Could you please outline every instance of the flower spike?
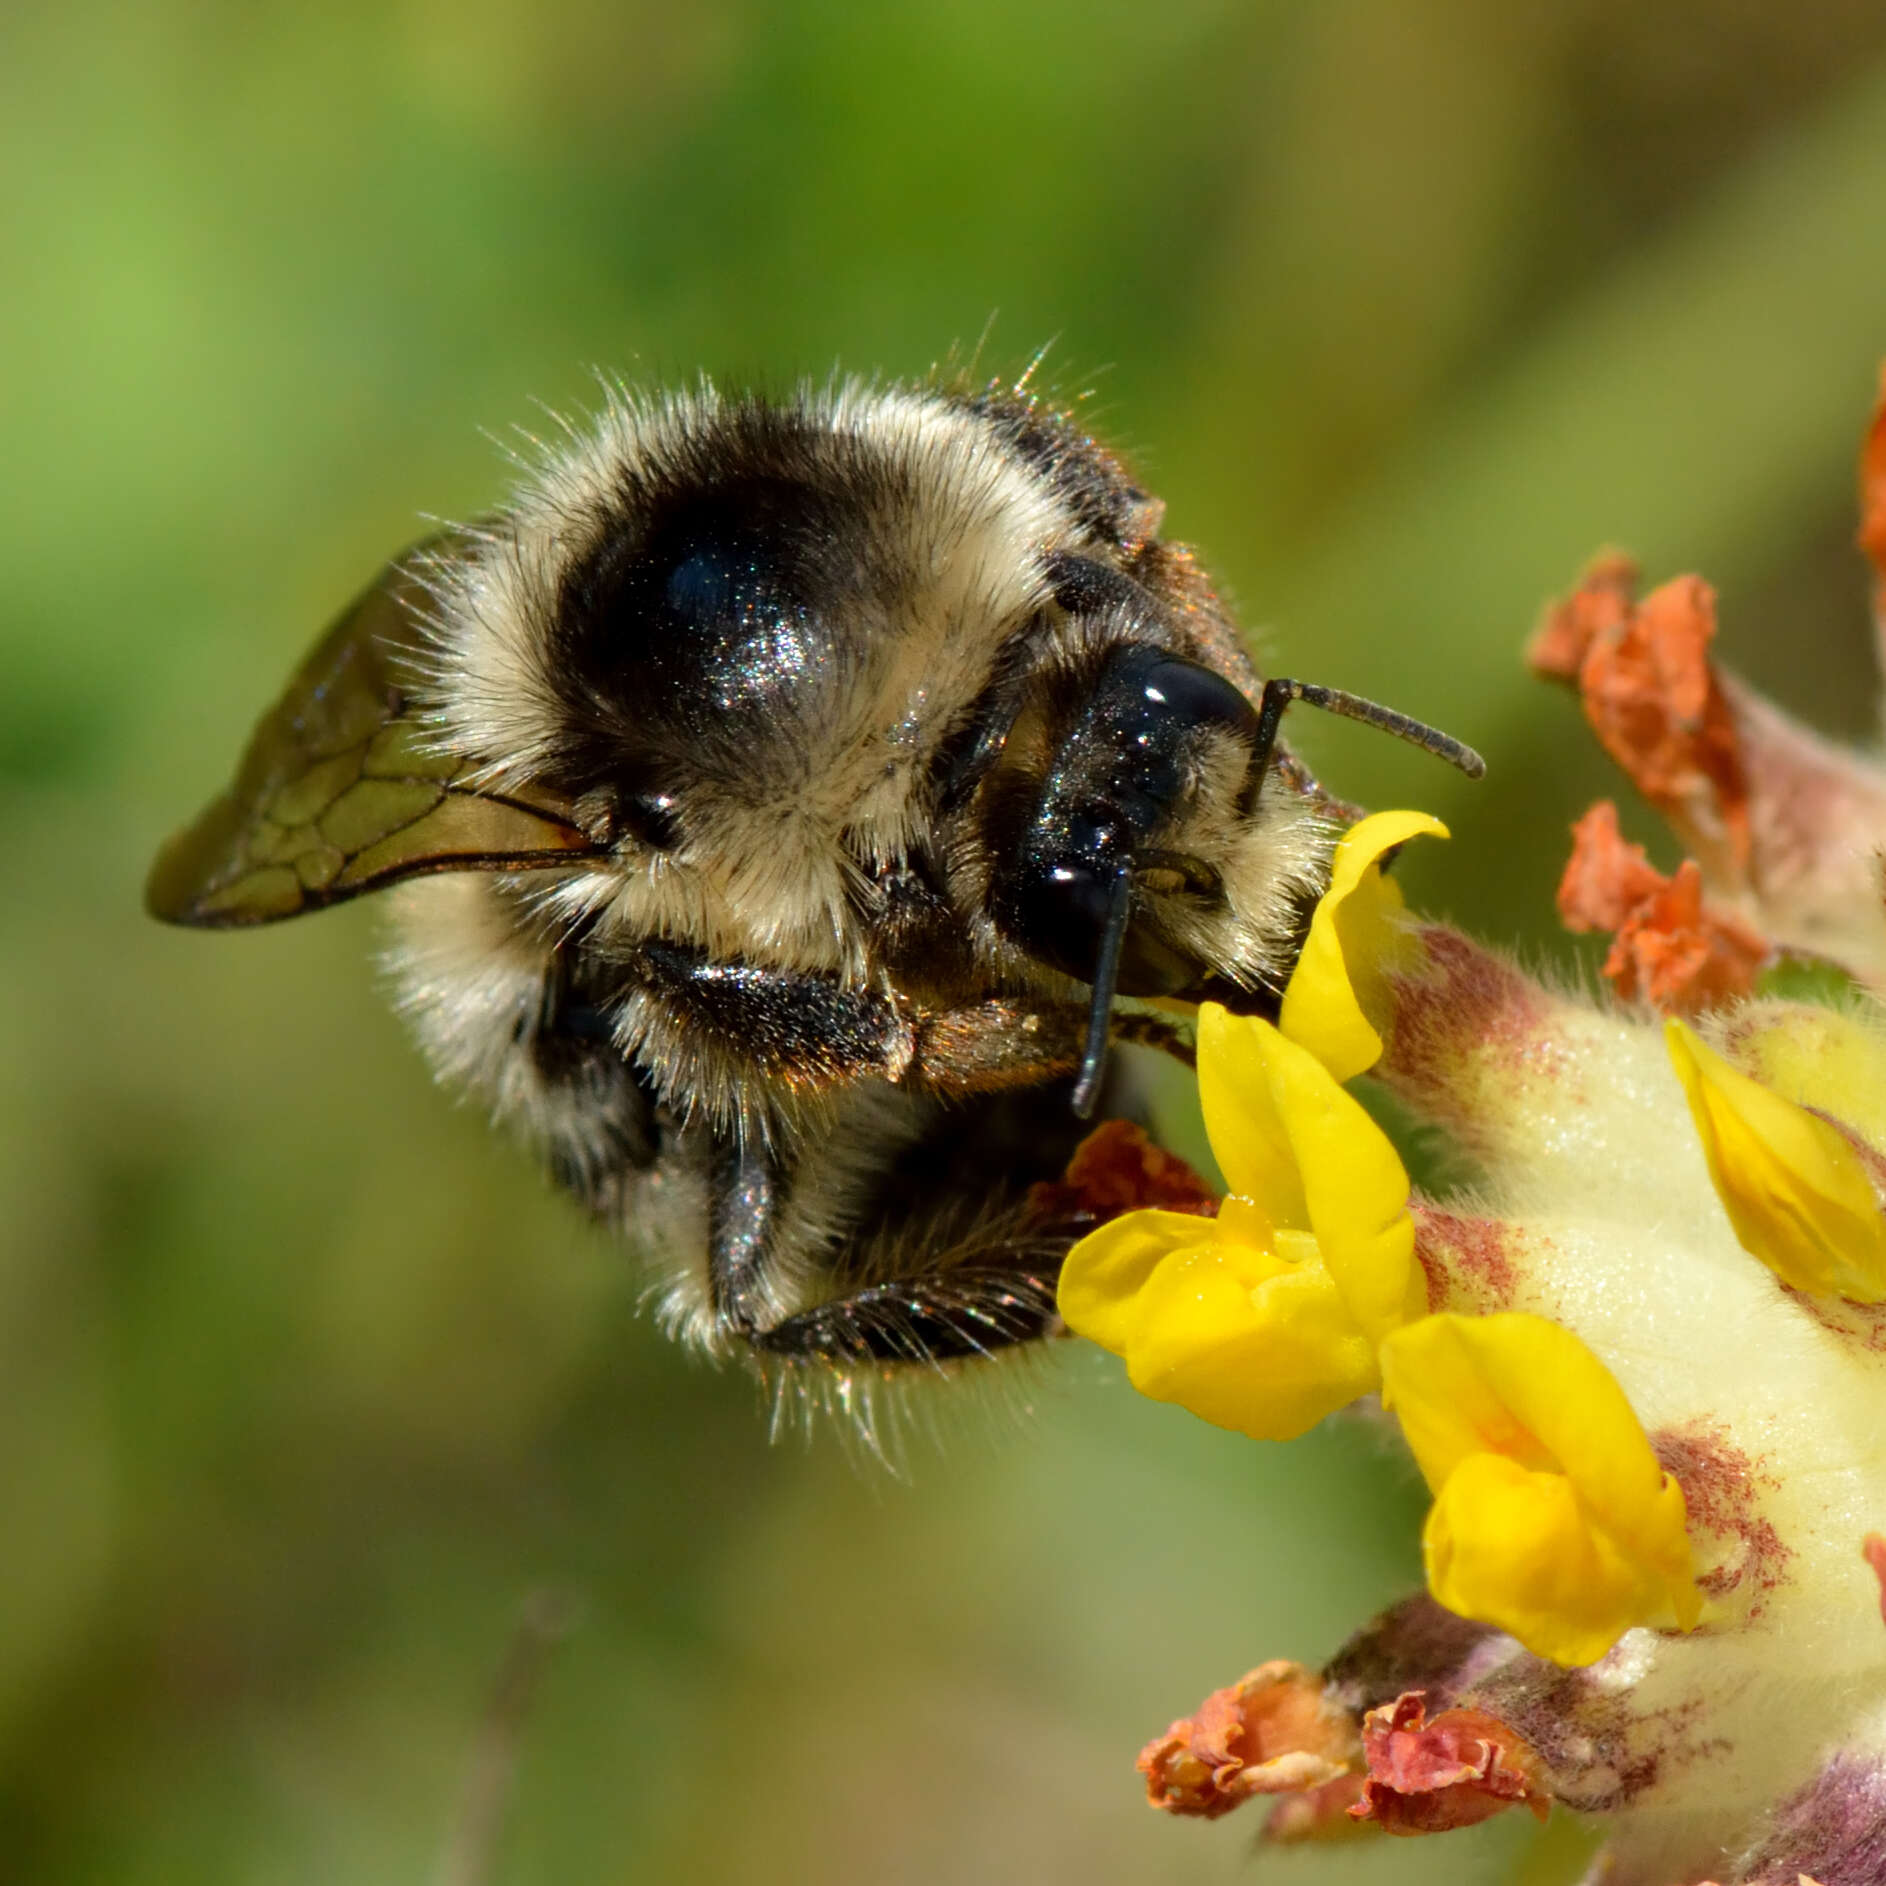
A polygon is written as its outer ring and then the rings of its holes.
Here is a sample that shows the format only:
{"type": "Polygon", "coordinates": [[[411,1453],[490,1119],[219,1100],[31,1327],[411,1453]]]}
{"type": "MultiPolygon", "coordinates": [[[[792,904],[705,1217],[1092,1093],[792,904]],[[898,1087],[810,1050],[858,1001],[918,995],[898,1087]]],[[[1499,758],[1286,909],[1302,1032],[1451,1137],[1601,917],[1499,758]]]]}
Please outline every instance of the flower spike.
{"type": "MultiPolygon", "coordinates": [[[[1711,659],[1715,598],[1695,577],[1639,597],[1635,567],[1611,555],[1547,619],[1530,652],[1538,670],[1579,684],[1592,726],[1693,854],[1667,878],[1623,837],[1609,805],[1586,818],[1560,900],[1568,924],[1615,933],[1607,974],[1620,1001],[1594,1002],[1442,923],[1405,917],[1378,860],[1430,822],[1405,813],[1358,823],[1337,855],[1275,1027],[1207,1010],[1199,1022],[1200,1086],[1214,1147],[1235,1191],[1212,1220],[1177,1212],[1120,1217],[1071,1254],[1061,1292],[1068,1323],[1123,1351],[1138,1385],[1249,1434],[1284,1436],[1374,1386],[1435,1496],[1422,1536],[1428,1583],[1355,1633],[1317,1676],[1292,1665],[1258,1670],[1147,1750],[1148,1785],[1167,1811],[1209,1815],[1267,1795],[1270,1841],[1445,1831],[1514,1807],[1563,1803],[1605,1829],[1591,1877],[1613,1886],[1886,1886],[1886,1011],[1866,993],[1886,994],[1886,767],[1796,725],[1711,659]],[[1341,1082],[1367,1072],[1446,1150],[1466,1189],[1425,1198],[1341,1082]],[[1754,993],[1779,968],[1806,1000],[1754,993]]],[[[1875,566],[1876,625],[1886,659],[1886,379],[1862,464],[1863,546],[1875,566]]],[[[1188,1203],[1138,1160],[1113,1159],[1131,1204],[1188,1203]]]]}

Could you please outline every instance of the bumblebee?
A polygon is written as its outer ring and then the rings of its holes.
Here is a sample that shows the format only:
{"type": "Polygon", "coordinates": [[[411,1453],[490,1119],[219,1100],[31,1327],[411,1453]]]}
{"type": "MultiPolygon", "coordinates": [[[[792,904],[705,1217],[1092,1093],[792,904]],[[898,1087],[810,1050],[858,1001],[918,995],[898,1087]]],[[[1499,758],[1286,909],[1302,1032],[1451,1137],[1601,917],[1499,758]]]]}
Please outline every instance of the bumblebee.
{"type": "Polygon", "coordinates": [[[1478,756],[1436,731],[1343,693],[1254,673],[1234,622],[1188,550],[1161,537],[1162,505],[1072,419],[1015,387],[838,385],[785,399],[614,395],[595,424],[543,459],[502,512],[404,553],[335,622],[256,730],[232,788],[161,852],[147,890],[154,915],[212,929],[276,921],[392,886],[391,982],[435,1070],[541,1148],[559,1181],[651,1256],[663,1322],[707,1351],[864,1374],[988,1353],[1053,1333],[1059,1261],[1092,1219],[1055,1180],[1102,1099],[1109,1040],[1126,1035],[1185,1053],[1181,1007],[1211,996],[1248,1012],[1274,1008],[1351,808],[1327,794],[1276,737],[1284,707],[1299,699],[1373,722],[1478,774],[1478,756]]]}

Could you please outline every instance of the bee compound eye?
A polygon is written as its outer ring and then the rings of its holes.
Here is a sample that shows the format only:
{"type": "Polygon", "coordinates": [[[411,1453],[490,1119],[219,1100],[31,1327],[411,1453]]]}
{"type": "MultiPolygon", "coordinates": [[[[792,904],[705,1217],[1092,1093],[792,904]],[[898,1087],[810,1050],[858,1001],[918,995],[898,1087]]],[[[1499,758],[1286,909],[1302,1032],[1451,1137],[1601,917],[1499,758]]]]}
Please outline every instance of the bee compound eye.
{"type": "Polygon", "coordinates": [[[1062,766],[1096,782],[1114,820],[1130,828],[1132,850],[1157,841],[1192,788],[1199,735],[1211,729],[1253,742],[1257,732],[1256,711],[1234,685],[1213,671],[1154,647],[1135,645],[1117,651],[1100,671],[1087,715],[1062,750],[1062,766]]]}
{"type": "Polygon", "coordinates": [[[1247,697],[1221,676],[1192,662],[1164,657],[1147,664],[1139,676],[1139,707],[1147,734],[1216,724],[1247,734],[1256,732],[1257,714],[1247,697]]]}

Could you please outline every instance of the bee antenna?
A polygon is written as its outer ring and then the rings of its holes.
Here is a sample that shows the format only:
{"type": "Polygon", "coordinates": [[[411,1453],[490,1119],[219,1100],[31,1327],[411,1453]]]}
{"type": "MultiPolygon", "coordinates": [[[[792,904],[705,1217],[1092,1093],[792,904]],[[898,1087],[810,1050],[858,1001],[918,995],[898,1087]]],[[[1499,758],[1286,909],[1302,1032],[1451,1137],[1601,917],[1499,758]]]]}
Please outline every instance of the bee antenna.
{"type": "Polygon", "coordinates": [[[1260,702],[1256,746],[1260,771],[1267,764],[1283,708],[1297,700],[1400,737],[1458,768],[1467,778],[1480,779],[1486,772],[1485,760],[1477,751],[1457,739],[1425,723],[1347,691],[1291,679],[1275,678],[1265,681],[1260,702]]]}
{"type": "Polygon", "coordinates": [[[1123,870],[1115,881],[1092,987],[1092,996],[1086,1041],[1070,1105],[1077,1119],[1090,1119],[1096,1107],[1107,1058],[1111,1007],[1116,992],[1124,940],[1131,914],[1132,874],[1123,870]]]}

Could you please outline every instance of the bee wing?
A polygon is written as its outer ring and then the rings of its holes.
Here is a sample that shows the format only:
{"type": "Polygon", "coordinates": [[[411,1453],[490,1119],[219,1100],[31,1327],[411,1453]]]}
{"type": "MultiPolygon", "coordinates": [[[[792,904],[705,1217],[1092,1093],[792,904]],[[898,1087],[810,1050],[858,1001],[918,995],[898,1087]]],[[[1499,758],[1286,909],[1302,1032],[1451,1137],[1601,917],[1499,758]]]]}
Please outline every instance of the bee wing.
{"type": "Polygon", "coordinates": [[[270,922],[318,909],[415,874],[448,869],[513,870],[575,862],[599,850],[555,801],[474,785],[474,763],[430,748],[406,690],[412,659],[423,651],[424,570],[458,547],[449,535],[423,543],[393,562],[331,626],[254,732],[232,787],[161,850],[146,886],[146,907],[159,919],[199,927],[232,927],[270,922]]]}

